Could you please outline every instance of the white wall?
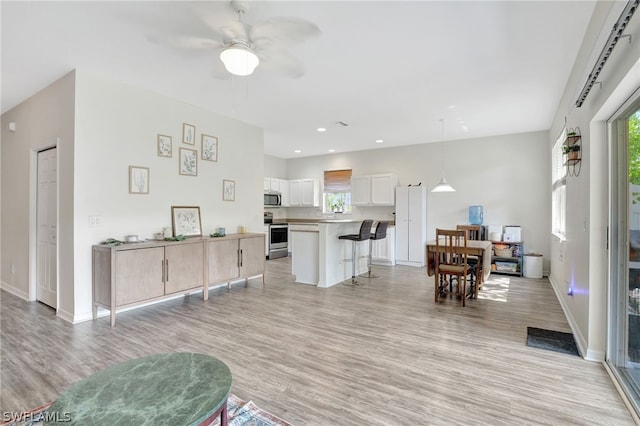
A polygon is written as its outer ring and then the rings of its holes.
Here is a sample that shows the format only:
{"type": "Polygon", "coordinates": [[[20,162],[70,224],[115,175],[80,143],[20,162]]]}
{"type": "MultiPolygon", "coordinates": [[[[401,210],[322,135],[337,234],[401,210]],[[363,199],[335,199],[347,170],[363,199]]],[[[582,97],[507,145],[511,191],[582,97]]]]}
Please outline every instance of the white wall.
{"type": "MultiPolygon", "coordinates": [[[[75,99],[75,143],[71,152],[63,151],[63,157],[73,160],[59,168],[61,175],[71,174],[72,180],[64,179],[61,188],[66,197],[72,199],[72,208],[60,211],[59,221],[66,226],[62,238],[71,238],[71,243],[61,242],[60,251],[72,259],[62,267],[59,292],[71,301],[64,304],[66,320],[79,321],[91,318],[91,246],[109,237],[121,239],[127,234],[135,233],[146,239],[171,224],[171,205],[200,206],[203,232],[206,236],[218,227],[225,227],[228,233],[235,233],[240,225],[246,226],[250,232],[262,232],[263,133],[260,128],[214,114],[200,108],[78,70],[76,74],[75,99]],[[147,166],[150,170],[150,189],[148,195],[128,194],[128,165],[147,166]],[[179,147],[198,149],[198,177],[178,175],[179,147]],[[218,162],[200,160],[200,133],[218,136],[218,162]],[[173,158],[157,157],[157,133],[173,136],[173,158]],[[196,142],[194,146],[181,143],[183,121],[196,126],[196,142]],[[235,202],[222,201],[222,179],[234,180],[236,184],[235,202]],[[89,216],[100,216],[101,226],[89,227],[89,216]]],[[[9,209],[3,202],[3,253],[7,253],[6,245],[11,243],[9,231],[22,249],[16,258],[23,262],[29,247],[18,238],[28,232],[28,226],[22,222],[19,231],[13,233],[9,219],[28,215],[28,201],[21,195],[29,180],[23,171],[29,169],[23,150],[6,156],[3,148],[3,182],[11,182],[21,189],[14,192],[20,199],[19,206],[9,209]]],[[[18,126],[31,127],[45,113],[26,103],[15,110],[28,110],[31,115],[18,126]]],[[[73,84],[69,84],[53,97],[55,102],[63,101],[74,93],[73,84]]],[[[14,284],[18,291],[26,292],[25,280],[21,279],[14,284]]],[[[60,112],[73,123],[73,107],[60,112]]],[[[21,277],[29,274],[21,262],[19,272],[21,277]]],[[[13,110],[3,116],[3,124],[13,110]]],[[[61,133],[51,131],[53,137],[61,133]]]]}
{"type": "MultiPolygon", "coordinates": [[[[447,180],[457,189],[455,193],[428,193],[428,238],[435,238],[435,227],[450,228],[457,224],[468,223],[468,206],[473,205],[484,205],[484,224],[513,224],[522,226],[526,252],[535,251],[549,258],[550,218],[550,156],[548,148],[548,131],[447,142],[445,149],[445,173],[447,180]]],[[[354,152],[287,160],[288,179],[305,178],[315,178],[322,182],[324,170],[351,168],[354,175],[385,173],[397,173],[400,185],[423,183],[431,190],[441,178],[442,160],[442,146],[439,142],[418,145],[354,152]]],[[[390,219],[394,210],[392,207],[353,207],[353,219],[390,219]]],[[[287,216],[293,218],[321,217],[320,209],[298,208],[287,208],[287,216]]]]}
{"type": "Polygon", "coordinates": [[[616,109],[640,84],[640,73],[637,66],[640,55],[640,17],[637,11],[624,33],[632,36],[631,44],[627,39],[620,39],[598,79],[601,85],[595,85],[582,106],[577,108],[575,103],[615,22],[626,2],[598,2],[552,124],[548,146],[552,145],[564,126],[579,128],[582,136],[583,152],[580,176],[567,178],[567,223],[566,242],[553,237],[551,247],[551,273],[550,278],[579,343],[586,352],[586,358],[603,361],[606,349],[608,266],[606,239],[609,214],[607,140],[606,121],[616,109]],[[573,284],[573,296],[567,295],[567,286],[573,284]]]}
{"type": "Polygon", "coordinates": [[[1,279],[2,288],[25,299],[29,298],[29,281],[34,278],[35,269],[30,264],[30,258],[35,261],[35,234],[30,226],[31,215],[35,210],[35,156],[38,151],[58,144],[58,211],[58,272],[60,285],[58,309],[60,313],[68,317],[73,311],[73,276],[74,272],[73,245],[73,203],[74,111],[74,90],[75,74],[71,72],[24,102],[8,111],[1,116],[2,208],[1,220],[2,248],[1,279]],[[16,131],[11,133],[8,129],[10,121],[16,123],[16,131]]]}
{"type": "Polygon", "coordinates": [[[286,160],[284,159],[268,155],[264,155],[264,177],[268,177],[282,179],[287,179],[287,169],[286,160]]]}

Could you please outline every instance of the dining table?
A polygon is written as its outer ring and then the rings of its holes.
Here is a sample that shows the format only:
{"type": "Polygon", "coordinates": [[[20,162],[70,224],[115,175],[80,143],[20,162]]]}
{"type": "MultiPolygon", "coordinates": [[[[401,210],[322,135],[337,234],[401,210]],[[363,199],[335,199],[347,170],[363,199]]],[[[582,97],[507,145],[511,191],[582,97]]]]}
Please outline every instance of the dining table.
{"type": "MultiPolygon", "coordinates": [[[[466,253],[471,256],[478,256],[478,264],[483,266],[476,270],[476,281],[478,284],[475,290],[475,297],[477,297],[478,290],[481,288],[484,282],[489,276],[491,272],[491,257],[492,245],[491,241],[485,240],[467,240],[466,253]]],[[[436,251],[436,240],[431,240],[427,242],[426,256],[427,270],[427,276],[433,276],[435,273],[436,251]]],[[[440,251],[444,251],[444,246],[440,246],[440,251]]]]}

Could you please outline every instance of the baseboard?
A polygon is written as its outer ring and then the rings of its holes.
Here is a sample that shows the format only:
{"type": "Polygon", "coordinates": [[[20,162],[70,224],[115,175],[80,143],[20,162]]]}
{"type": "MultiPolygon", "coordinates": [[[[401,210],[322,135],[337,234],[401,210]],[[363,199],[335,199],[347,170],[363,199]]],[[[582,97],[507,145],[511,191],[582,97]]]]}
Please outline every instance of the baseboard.
{"type": "Polygon", "coordinates": [[[5,282],[0,282],[0,289],[4,290],[26,301],[29,301],[29,297],[28,292],[25,292],[12,286],[5,282]]]}
{"type": "Polygon", "coordinates": [[[72,324],[75,324],[82,321],[77,321],[74,317],[72,313],[62,310],[57,310],[56,316],[72,324]]]}
{"type": "Polygon", "coordinates": [[[395,262],[388,260],[377,260],[373,259],[371,262],[372,265],[389,266],[394,266],[395,264],[395,262]]]}
{"type": "Polygon", "coordinates": [[[603,351],[596,351],[588,349],[585,357],[585,360],[600,362],[604,362],[605,358],[605,352],[603,351]]]}
{"type": "Polygon", "coordinates": [[[563,297],[556,282],[550,277],[548,277],[553,289],[566,317],[573,334],[576,340],[579,352],[584,359],[589,361],[600,362],[604,360],[604,353],[602,359],[594,359],[589,357],[597,354],[593,351],[589,352],[587,349],[587,341],[582,334],[563,297]]]}
{"type": "Polygon", "coordinates": [[[418,262],[404,261],[396,260],[396,264],[399,265],[417,267],[423,267],[425,266],[424,263],[418,262]]]}

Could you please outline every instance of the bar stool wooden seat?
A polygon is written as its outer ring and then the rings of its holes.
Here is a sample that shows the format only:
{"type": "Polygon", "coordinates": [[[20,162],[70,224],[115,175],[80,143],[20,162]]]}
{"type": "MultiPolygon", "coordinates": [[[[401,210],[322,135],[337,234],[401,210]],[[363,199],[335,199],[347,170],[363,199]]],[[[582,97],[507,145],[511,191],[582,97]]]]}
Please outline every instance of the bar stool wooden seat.
{"type": "Polygon", "coordinates": [[[364,220],[362,223],[358,234],[350,234],[342,235],[338,236],[339,239],[352,241],[352,259],[345,259],[345,261],[352,261],[352,276],[351,280],[350,285],[363,285],[363,283],[358,282],[356,278],[356,264],[357,260],[356,253],[356,248],[357,242],[366,241],[370,239],[371,235],[371,228],[374,220],[364,220]]]}

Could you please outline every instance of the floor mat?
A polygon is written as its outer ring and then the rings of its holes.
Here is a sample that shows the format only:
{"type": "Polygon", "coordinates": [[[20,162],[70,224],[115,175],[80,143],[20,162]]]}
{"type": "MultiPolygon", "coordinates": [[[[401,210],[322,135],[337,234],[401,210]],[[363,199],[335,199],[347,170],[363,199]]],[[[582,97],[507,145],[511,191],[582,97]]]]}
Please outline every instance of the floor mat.
{"type": "Polygon", "coordinates": [[[573,334],[562,332],[531,327],[527,327],[527,346],[535,347],[573,355],[580,356],[573,334]]]}

